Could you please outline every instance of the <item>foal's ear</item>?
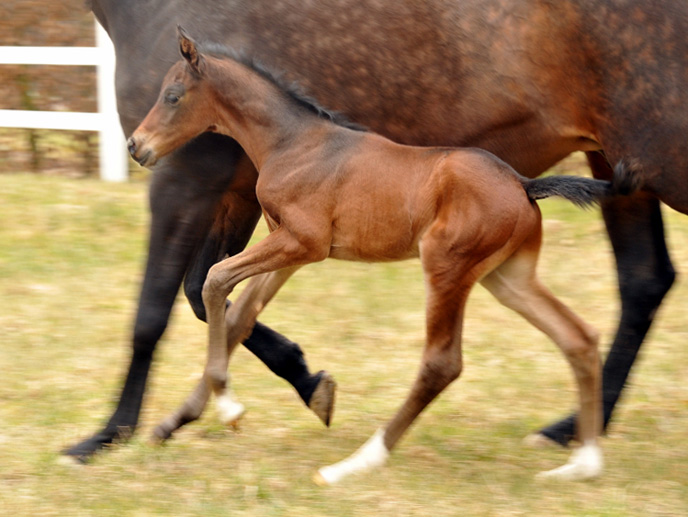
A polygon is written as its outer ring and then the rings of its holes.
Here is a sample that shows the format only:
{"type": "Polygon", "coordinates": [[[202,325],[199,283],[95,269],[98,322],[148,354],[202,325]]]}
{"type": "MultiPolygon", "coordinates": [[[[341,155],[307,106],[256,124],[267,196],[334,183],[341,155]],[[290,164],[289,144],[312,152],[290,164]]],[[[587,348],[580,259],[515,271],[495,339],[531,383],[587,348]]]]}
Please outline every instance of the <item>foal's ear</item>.
{"type": "Polygon", "coordinates": [[[181,25],[177,25],[178,32],[178,36],[180,48],[180,52],[182,56],[187,62],[193,72],[200,75],[202,73],[203,57],[197,49],[196,44],[188,35],[181,25]]]}

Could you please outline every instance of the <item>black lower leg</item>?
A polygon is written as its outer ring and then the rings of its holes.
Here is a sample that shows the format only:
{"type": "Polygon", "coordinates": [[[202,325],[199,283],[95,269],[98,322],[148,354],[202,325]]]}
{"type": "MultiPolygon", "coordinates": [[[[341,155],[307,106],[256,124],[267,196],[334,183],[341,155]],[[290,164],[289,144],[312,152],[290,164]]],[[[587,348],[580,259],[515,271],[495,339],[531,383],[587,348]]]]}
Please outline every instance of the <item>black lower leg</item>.
{"type": "Polygon", "coordinates": [[[244,343],[245,347],[260,359],[274,373],[292,384],[304,402],[308,405],[312,395],[322,376],[323,372],[312,375],[309,370],[300,346],[261,323],[256,323],[252,333],[244,343]]]}
{"type": "Polygon", "coordinates": [[[123,388],[118,406],[105,427],[91,437],[63,451],[67,455],[72,456],[82,462],[86,461],[97,451],[119,439],[126,439],[133,433],[137,423],[141,407],[144,392],[152,358],[150,353],[146,354],[138,354],[134,353],[128,374],[123,388]]]}

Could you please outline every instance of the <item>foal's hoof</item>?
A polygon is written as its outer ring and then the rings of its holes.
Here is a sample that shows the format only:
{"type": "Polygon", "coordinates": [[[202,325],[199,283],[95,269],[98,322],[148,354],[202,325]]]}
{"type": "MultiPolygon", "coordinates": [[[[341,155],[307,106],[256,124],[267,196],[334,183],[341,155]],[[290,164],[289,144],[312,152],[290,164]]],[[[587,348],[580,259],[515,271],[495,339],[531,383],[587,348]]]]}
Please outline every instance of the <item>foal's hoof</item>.
{"type": "Polygon", "coordinates": [[[173,415],[168,417],[157,426],[155,428],[149,439],[149,443],[152,445],[163,445],[181,425],[176,417],[173,415]]]}
{"type": "Polygon", "coordinates": [[[230,426],[236,429],[238,426],[239,421],[244,415],[246,410],[244,405],[234,400],[228,393],[217,398],[216,404],[220,421],[226,426],[230,426]]]}
{"type": "Polygon", "coordinates": [[[315,484],[322,487],[330,486],[330,484],[319,471],[314,474],[312,479],[315,484]]]}
{"type": "Polygon", "coordinates": [[[603,471],[603,459],[601,449],[596,445],[587,445],[575,450],[566,464],[558,468],[537,474],[536,479],[550,479],[566,481],[583,481],[593,479],[599,477],[603,471]]]}
{"type": "Polygon", "coordinates": [[[336,383],[333,377],[327,372],[323,370],[321,378],[310,399],[308,406],[320,419],[329,428],[333,416],[336,394],[336,383]]]}
{"type": "Polygon", "coordinates": [[[561,448],[561,444],[553,440],[541,433],[532,433],[524,438],[522,442],[524,446],[536,449],[561,448]]]}
{"type": "Polygon", "coordinates": [[[167,440],[172,436],[172,432],[166,429],[161,425],[160,425],[155,428],[153,432],[150,436],[148,441],[150,445],[155,446],[159,446],[164,445],[167,440]]]}

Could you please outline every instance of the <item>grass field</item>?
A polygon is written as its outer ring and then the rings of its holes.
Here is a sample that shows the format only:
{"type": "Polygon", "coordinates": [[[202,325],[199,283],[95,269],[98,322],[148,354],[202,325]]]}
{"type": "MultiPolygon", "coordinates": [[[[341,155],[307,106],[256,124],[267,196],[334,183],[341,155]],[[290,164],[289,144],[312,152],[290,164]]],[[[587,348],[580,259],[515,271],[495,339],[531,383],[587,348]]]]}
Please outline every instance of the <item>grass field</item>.
{"type": "MultiPolygon", "coordinates": [[[[117,184],[18,174],[0,176],[0,509],[3,515],[366,516],[575,516],[688,516],[688,320],[688,290],[681,276],[662,308],[608,436],[603,441],[607,466],[603,479],[585,483],[537,482],[535,473],[561,465],[570,453],[560,449],[530,450],[520,443],[524,436],[574,407],[573,380],[562,357],[548,340],[477,287],[470,300],[465,328],[465,373],[423,415],[399,445],[386,468],[325,489],[310,482],[314,470],[349,455],[392,415],[404,398],[415,375],[423,341],[423,286],[418,262],[369,266],[330,261],[301,270],[260,319],[303,345],[312,370],[327,368],[340,383],[334,425],[326,430],[298,399],[295,392],[242,348],[235,355],[231,365],[235,392],[249,410],[238,432],[222,428],[210,412],[164,447],[151,446],[147,439],[155,424],[182,401],[199,375],[205,354],[205,326],[196,320],[182,296],[175,308],[172,322],[161,341],[138,433],[129,444],[112,448],[85,467],[60,465],[58,451],[99,428],[113,407],[128,360],[131,330],[144,258],[147,227],[146,183],[117,184]]],[[[602,332],[605,351],[617,318],[618,304],[610,250],[597,210],[582,212],[561,200],[541,202],[546,221],[540,275],[551,289],[602,332]]],[[[688,226],[684,216],[665,210],[672,256],[679,272],[688,261],[688,226]]]]}

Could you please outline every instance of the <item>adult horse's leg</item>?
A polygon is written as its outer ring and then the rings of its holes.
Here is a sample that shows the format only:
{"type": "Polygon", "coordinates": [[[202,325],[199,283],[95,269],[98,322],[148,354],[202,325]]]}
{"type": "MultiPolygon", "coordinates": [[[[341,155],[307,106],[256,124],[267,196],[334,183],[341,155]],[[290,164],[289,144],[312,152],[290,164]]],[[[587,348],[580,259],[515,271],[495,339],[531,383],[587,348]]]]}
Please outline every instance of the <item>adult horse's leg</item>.
{"type": "MultiPolygon", "coordinates": [[[[659,202],[646,194],[640,193],[627,197],[619,197],[605,201],[602,205],[603,216],[615,256],[621,300],[621,314],[620,323],[603,368],[603,425],[606,429],[642,343],[654,319],[655,314],[664,297],[672,285],[675,278],[675,272],[668,253],[664,237],[664,229],[659,202]]],[[[576,413],[541,430],[536,435],[565,446],[576,437],[576,413]]],[[[611,168],[600,153],[590,153],[588,157],[594,176],[603,179],[611,179],[611,168]]]]}
{"type": "Polygon", "coordinates": [[[127,438],[134,430],[137,424],[151,362],[156,345],[166,328],[170,312],[193,252],[208,227],[217,201],[207,192],[200,192],[198,187],[183,181],[184,177],[171,160],[159,166],[153,177],[150,189],[151,210],[152,218],[147,262],[134,329],[132,357],[117,407],[104,429],[90,438],[64,451],[68,455],[83,461],[103,447],[117,439],[127,438]]]}

